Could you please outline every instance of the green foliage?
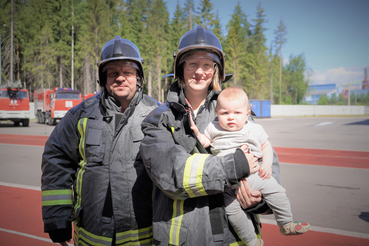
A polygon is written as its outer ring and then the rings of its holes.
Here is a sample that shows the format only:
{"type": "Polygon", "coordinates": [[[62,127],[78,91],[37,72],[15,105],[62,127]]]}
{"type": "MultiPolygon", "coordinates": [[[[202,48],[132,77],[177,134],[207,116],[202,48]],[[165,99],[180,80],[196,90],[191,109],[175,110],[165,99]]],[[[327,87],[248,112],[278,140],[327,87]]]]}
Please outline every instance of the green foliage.
{"type": "MultiPolygon", "coordinates": [[[[176,50],[180,39],[184,33],[201,25],[215,33],[221,41],[226,57],[226,73],[235,75],[225,86],[235,85],[244,89],[250,98],[265,99],[273,99],[271,103],[296,104],[300,103],[309,82],[305,75],[308,70],[304,55],[290,56],[290,63],[280,69],[283,73],[281,98],[279,88],[281,49],[286,42],[287,31],[282,19],[275,33],[276,37],[269,49],[266,44],[265,31],[266,16],[260,3],[257,7],[255,19],[249,20],[238,2],[228,23],[222,23],[220,17],[221,9],[214,9],[212,0],[202,0],[196,7],[193,0],[178,1],[171,20],[164,0],[1,0],[0,5],[0,26],[2,57],[2,81],[8,80],[10,73],[10,58],[13,53],[13,74],[15,78],[19,77],[31,91],[40,88],[50,88],[58,86],[68,87],[72,85],[72,74],[75,89],[79,89],[84,94],[99,90],[97,83],[97,64],[103,45],[117,35],[130,40],[138,46],[144,61],[145,80],[144,85],[144,92],[160,101],[165,101],[165,95],[172,82],[170,78],[162,79],[163,75],[173,73],[173,54],[176,50]],[[12,22],[14,27],[13,49],[11,50],[10,26],[12,22]],[[12,2],[14,11],[13,23],[11,19],[11,10],[12,2]],[[227,33],[222,33],[222,25],[226,26],[227,33]]],[[[356,96],[356,103],[368,103],[368,96],[356,96]]],[[[337,102],[343,101],[337,98],[337,102]]]]}
{"type": "Polygon", "coordinates": [[[327,96],[323,94],[324,95],[321,95],[317,103],[319,104],[317,105],[327,105],[329,104],[329,100],[327,96]]]}

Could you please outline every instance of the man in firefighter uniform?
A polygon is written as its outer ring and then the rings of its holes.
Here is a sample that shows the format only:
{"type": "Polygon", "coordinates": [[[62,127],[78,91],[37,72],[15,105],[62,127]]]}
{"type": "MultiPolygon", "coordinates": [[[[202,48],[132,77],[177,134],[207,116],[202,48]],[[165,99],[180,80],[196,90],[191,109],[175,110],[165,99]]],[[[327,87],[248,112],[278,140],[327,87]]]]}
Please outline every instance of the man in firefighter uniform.
{"type": "Polygon", "coordinates": [[[151,198],[152,184],[145,170],[142,166],[136,166],[135,162],[140,158],[139,149],[140,142],[143,138],[140,124],[150,111],[158,106],[158,102],[143,93],[142,84],[144,77],[142,61],[139,51],[135,44],[128,40],[116,36],[113,40],[106,43],[102,50],[100,60],[98,65],[99,83],[102,89],[101,93],[83,102],[69,111],[54,129],[46,143],[42,159],[42,212],[44,224],[44,231],[48,233],[53,242],[57,242],[64,246],[72,237],[72,220],[74,231],[73,239],[75,245],[152,245],[152,217],[151,198]]]}
{"type": "MultiPolygon", "coordinates": [[[[187,245],[191,246],[204,245],[239,245],[243,244],[229,225],[225,213],[222,192],[239,187],[241,178],[248,176],[257,163],[254,156],[249,156],[240,149],[221,158],[210,154],[200,143],[191,129],[191,117],[201,133],[216,116],[215,109],[218,95],[221,88],[221,83],[226,80],[225,69],[225,59],[221,44],[215,34],[199,26],[194,30],[190,31],[183,35],[179,43],[174,63],[174,76],[176,80],[171,86],[167,98],[167,103],[160,106],[150,113],[142,123],[142,127],[145,137],[141,142],[140,150],[147,172],[155,184],[153,196],[153,245],[187,245]]],[[[273,174],[279,181],[279,168],[278,159],[275,154],[273,162],[273,174]]],[[[261,204],[254,208],[255,213],[264,212],[268,209],[261,204]]],[[[260,235],[257,218],[255,224],[255,231],[260,235]]]]}

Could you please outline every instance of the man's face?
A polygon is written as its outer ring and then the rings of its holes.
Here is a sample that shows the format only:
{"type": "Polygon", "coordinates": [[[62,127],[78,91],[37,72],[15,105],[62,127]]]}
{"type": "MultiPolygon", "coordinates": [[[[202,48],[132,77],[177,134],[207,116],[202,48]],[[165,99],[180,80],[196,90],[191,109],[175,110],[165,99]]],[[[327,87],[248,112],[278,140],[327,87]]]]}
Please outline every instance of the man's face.
{"type": "Polygon", "coordinates": [[[135,67],[128,65],[123,61],[114,61],[107,64],[107,71],[106,69],[107,77],[106,88],[109,93],[120,102],[130,102],[134,96],[134,95],[137,90],[137,71],[135,67]]]}
{"type": "Polygon", "coordinates": [[[246,122],[250,110],[248,106],[248,103],[245,99],[244,102],[243,102],[239,100],[223,100],[225,99],[219,100],[218,98],[217,113],[216,111],[217,114],[220,126],[225,130],[230,131],[237,131],[242,129],[246,122]]]}

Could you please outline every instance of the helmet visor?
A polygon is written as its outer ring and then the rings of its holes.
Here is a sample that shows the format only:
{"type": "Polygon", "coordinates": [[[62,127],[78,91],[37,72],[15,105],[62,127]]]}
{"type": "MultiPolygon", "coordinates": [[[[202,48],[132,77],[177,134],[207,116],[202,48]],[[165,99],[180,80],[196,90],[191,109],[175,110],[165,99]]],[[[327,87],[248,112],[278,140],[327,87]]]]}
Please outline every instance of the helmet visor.
{"type": "Polygon", "coordinates": [[[102,71],[103,73],[106,72],[109,67],[124,66],[129,66],[135,68],[136,70],[141,72],[139,67],[136,62],[128,60],[113,60],[106,63],[104,67],[103,65],[102,71]]]}
{"type": "Polygon", "coordinates": [[[180,65],[187,60],[191,59],[202,58],[211,60],[215,62],[219,65],[220,65],[220,60],[218,56],[214,53],[206,51],[200,51],[196,50],[198,51],[192,51],[188,52],[181,57],[179,62],[178,65],[178,66],[180,65]]]}

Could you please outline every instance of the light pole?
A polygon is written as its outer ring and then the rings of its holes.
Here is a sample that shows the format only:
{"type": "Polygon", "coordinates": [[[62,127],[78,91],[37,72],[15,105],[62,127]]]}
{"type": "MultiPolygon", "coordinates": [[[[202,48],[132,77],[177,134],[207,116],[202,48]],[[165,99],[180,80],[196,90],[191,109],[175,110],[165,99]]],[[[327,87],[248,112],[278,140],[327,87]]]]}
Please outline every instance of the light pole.
{"type": "MultiPolygon", "coordinates": [[[[1,50],[2,52],[1,47],[1,31],[0,34],[0,87],[2,83],[2,65],[1,61],[2,55],[1,50]]],[[[2,27],[5,27],[6,25],[7,24],[3,24],[2,27]]]]}

